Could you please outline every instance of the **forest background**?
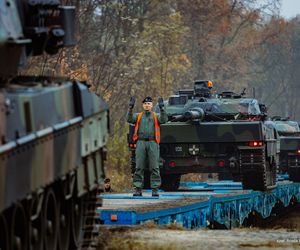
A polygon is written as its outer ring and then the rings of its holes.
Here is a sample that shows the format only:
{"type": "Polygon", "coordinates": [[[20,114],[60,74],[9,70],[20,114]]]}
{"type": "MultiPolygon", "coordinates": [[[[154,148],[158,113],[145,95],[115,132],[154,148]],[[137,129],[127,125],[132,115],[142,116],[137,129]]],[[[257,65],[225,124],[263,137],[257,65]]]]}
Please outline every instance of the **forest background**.
{"type": "Polygon", "coordinates": [[[130,187],[131,177],[127,144],[127,134],[128,128],[125,118],[130,96],[135,96],[137,100],[135,110],[141,110],[140,103],[144,97],[150,95],[156,100],[160,95],[165,99],[179,88],[192,88],[195,79],[213,80],[216,92],[231,90],[239,93],[245,88],[248,96],[254,96],[268,106],[270,115],[288,116],[300,122],[300,109],[298,81],[300,77],[300,16],[287,21],[279,15],[280,0],[113,0],[63,0],[63,4],[76,5],[77,46],[64,49],[55,57],[45,56],[31,59],[23,72],[30,74],[65,75],[88,82],[93,85],[92,90],[103,97],[108,103],[110,107],[111,132],[108,147],[108,160],[106,164],[107,175],[112,179],[113,186],[118,190],[130,187]]]}

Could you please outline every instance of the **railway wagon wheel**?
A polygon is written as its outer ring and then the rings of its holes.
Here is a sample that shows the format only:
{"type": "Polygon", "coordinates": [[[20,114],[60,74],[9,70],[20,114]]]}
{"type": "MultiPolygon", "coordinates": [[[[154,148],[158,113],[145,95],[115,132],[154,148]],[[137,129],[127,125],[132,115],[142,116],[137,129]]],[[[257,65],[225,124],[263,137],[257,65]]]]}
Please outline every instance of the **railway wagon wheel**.
{"type": "Polygon", "coordinates": [[[37,199],[33,201],[33,202],[30,209],[30,227],[29,231],[30,235],[29,240],[30,250],[42,250],[43,248],[44,231],[43,224],[43,220],[42,211],[37,211],[38,203],[38,199],[37,199]]]}
{"type": "Polygon", "coordinates": [[[25,211],[23,206],[19,203],[18,203],[12,207],[11,218],[10,231],[11,249],[16,250],[27,250],[28,248],[28,244],[29,234],[27,229],[28,227],[25,211]]]}
{"type": "Polygon", "coordinates": [[[1,250],[5,250],[9,249],[9,241],[8,228],[6,219],[4,215],[0,215],[0,248],[1,250]]]}
{"type": "Polygon", "coordinates": [[[44,238],[44,249],[47,250],[52,250],[56,249],[58,238],[57,232],[58,224],[58,209],[55,195],[52,189],[50,189],[47,193],[44,200],[42,209],[43,211],[43,219],[44,233],[45,231],[44,238]]]}
{"type": "Polygon", "coordinates": [[[73,196],[71,200],[71,246],[74,250],[78,247],[79,247],[80,243],[83,239],[83,232],[82,230],[84,222],[84,196],[80,197],[77,197],[73,196]]]}
{"type": "Polygon", "coordinates": [[[58,202],[59,202],[59,207],[58,211],[59,223],[58,237],[59,249],[61,250],[65,250],[69,249],[70,239],[71,224],[70,211],[70,200],[66,200],[63,196],[61,196],[58,202]]]}

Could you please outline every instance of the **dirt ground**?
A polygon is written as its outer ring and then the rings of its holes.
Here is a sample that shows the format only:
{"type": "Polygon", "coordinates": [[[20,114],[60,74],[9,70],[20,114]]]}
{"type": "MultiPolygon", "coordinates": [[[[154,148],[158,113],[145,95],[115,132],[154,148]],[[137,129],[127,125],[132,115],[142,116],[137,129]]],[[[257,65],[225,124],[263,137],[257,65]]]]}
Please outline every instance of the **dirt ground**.
{"type": "Polygon", "coordinates": [[[152,224],[147,224],[142,226],[102,227],[100,229],[99,245],[98,249],[113,250],[141,250],[152,250],[207,249],[216,249],[220,250],[235,249],[300,249],[300,210],[299,207],[289,213],[271,221],[266,221],[262,228],[242,228],[230,230],[189,230],[174,226],[159,226],[152,224]]]}

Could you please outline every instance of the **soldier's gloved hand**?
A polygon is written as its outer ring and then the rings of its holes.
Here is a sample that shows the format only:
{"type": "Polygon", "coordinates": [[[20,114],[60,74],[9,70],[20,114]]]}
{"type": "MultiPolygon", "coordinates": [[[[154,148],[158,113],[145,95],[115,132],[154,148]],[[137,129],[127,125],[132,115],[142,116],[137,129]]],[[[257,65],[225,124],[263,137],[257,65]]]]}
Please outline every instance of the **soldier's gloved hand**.
{"type": "Polygon", "coordinates": [[[135,104],[135,97],[131,97],[129,103],[129,109],[133,109],[133,108],[135,104]]]}
{"type": "Polygon", "coordinates": [[[158,100],[158,105],[160,109],[163,109],[164,107],[164,102],[162,97],[159,97],[158,100]]]}

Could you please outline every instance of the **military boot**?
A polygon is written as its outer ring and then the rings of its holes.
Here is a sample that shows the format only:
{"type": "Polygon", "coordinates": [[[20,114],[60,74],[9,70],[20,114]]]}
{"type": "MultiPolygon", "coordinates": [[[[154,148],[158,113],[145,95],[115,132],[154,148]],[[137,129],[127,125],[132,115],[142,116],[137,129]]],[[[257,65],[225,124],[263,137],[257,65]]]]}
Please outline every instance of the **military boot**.
{"type": "Polygon", "coordinates": [[[152,189],[152,196],[155,197],[159,197],[158,189],[154,188],[156,189],[152,189]]]}
{"type": "Polygon", "coordinates": [[[135,188],[134,191],[133,196],[142,196],[142,189],[138,188],[135,188]]]}

